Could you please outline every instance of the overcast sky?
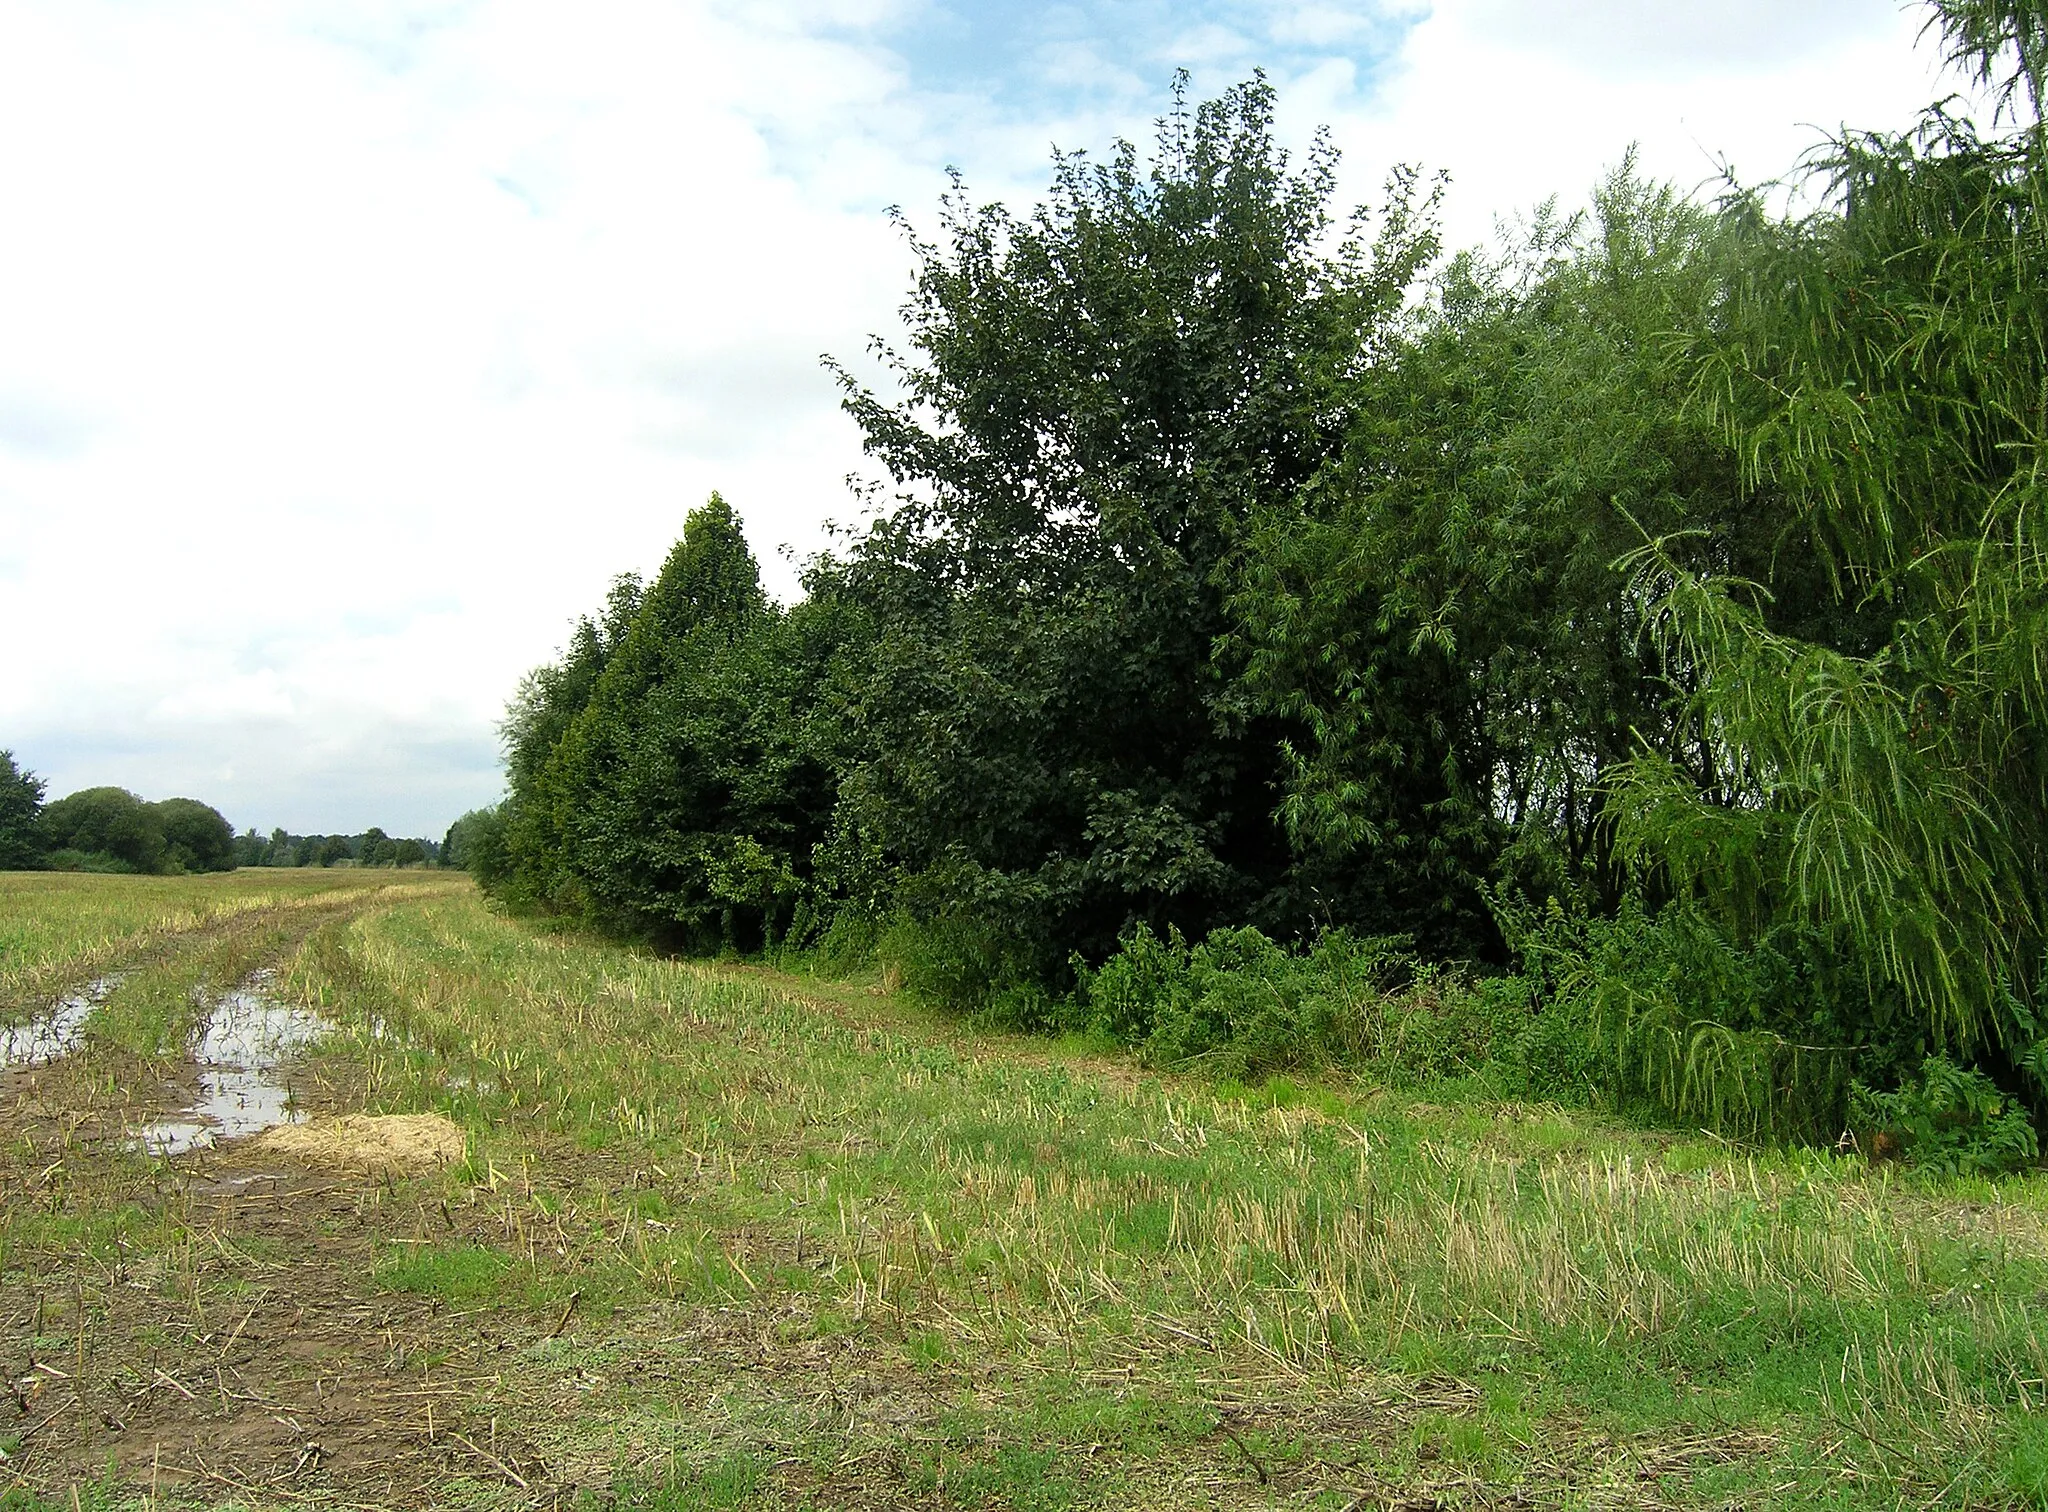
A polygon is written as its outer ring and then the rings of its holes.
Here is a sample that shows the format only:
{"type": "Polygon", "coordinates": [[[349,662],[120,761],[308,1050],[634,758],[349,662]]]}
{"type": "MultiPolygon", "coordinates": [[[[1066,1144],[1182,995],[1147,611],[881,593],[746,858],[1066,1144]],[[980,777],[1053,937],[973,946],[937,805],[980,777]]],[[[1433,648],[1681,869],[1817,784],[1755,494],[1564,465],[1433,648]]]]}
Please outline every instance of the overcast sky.
{"type": "Polygon", "coordinates": [[[1327,122],[1345,151],[1345,199],[1369,201],[1396,160],[1450,171],[1449,229],[1463,242],[1553,193],[1572,204],[1635,141],[1647,170],[1693,188],[1724,158],[1750,180],[1781,175],[1826,127],[1903,125],[1942,88],[1917,6],[1877,0],[1105,0],[1040,5],[966,0],[474,0],[0,0],[0,743],[62,793],[102,783],[211,801],[239,827],[431,834],[501,790],[494,723],[523,670],[548,656],[618,571],[655,569],[689,509],[715,487],[735,505],[778,593],[829,518],[858,514],[842,480],[864,462],[818,355],[860,356],[868,333],[893,329],[910,264],[883,211],[895,203],[928,222],[947,167],[1019,207],[1044,184],[1046,152],[1145,134],[1179,65],[1207,95],[1263,65],[1281,89],[1284,132],[1297,143],[1327,122]]]}

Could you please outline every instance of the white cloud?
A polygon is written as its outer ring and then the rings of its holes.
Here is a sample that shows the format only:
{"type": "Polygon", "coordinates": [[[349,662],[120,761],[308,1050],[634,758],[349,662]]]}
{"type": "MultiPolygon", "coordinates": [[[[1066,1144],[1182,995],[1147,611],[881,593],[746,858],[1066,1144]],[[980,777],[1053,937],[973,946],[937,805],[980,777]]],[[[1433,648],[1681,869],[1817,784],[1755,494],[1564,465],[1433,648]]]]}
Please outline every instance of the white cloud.
{"type": "Polygon", "coordinates": [[[1825,131],[1843,125],[1903,127],[1928,103],[1956,86],[1942,78],[1931,46],[1917,46],[1925,9],[1888,0],[1735,0],[1714,7],[1671,0],[1441,0],[1411,34],[1376,99],[1338,107],[1339,137],[1355,169],[1377,172],[1400,160],[1451,172],[1448,230],[1459,245],[1486,239],[1496,218],[1525,211],[1552,193],[1573,205],[1635,144],[1644,172],[1688,188],[1710,188],[1725,162],[1748,184],[1790,173],[1825,131]]]}
{"type": "Polygon", "coordinates": [[[495,792],[492,727],[508,692],[620,570],[656,567],[688,509],[717,487],[739,507],[773,582],[793,585],[776,546],[817,547],[820,520],[855,513],[840,480],[863,461],[819,352],[861,361],[868,332],[892,328],[910,259],[881,209],[900,202],[927,228],[945,164],[962,166],[980,198],[1026,199],[1043,185],[1045,149],[1146,137],[1172,65],[1192,63],[1204,89],[1272,54],[1291,136],[1331,119],[1349,153],[1347,193],[1368,198],[1388,162],[1417,158],[1455,172],[1454,229],[1465,237],[1553,190],[1575,197],[1636,138],[1651,170],[1695,182],[1720,150],[1753,176],[1779,171],[1812,136],[1801,122],[1899,121],[1932,92],[1913,17],[1880,0],[1702,7],[1633,0],[1444,0],[1424,19],[1413,3],[1221,0],[1205,9],[1125,7],[1137,32],[1092,25],[1087,7],[1009,16],[1035,46],[991,60],[1017,87],[999,101],[963,74],[934,73],[905,40],[944,18],[937,0],[625,0],[600,7],[448,0],[0,0],[0,578],[0,741],[64,791],[98,781],[208,798],[240,824],[427,832],[495,792]]]}
{"type": "Polygon", "coordinates": [[[1563,60],[1576,70],[1612,78],[1621,73],[1692,76],[1736,68],[1774,71],[1810,58],[1842,55],[1843,50],[1874,39],[1890,39],[1903,8],[1894,0],[1722,0],[1710,5],[1694,0],[1470,0],[1469,5],[1444,7],[1454,18],[1461,14],[1471,33],[1517,53],[1534,53],[1563,60]]]}

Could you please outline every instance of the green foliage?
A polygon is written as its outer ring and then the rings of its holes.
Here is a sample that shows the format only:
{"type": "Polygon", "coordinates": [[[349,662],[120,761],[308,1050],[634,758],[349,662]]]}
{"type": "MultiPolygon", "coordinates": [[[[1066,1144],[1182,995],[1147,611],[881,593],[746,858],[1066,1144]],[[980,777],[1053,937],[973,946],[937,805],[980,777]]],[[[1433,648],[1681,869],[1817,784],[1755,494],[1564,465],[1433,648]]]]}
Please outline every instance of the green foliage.
{"type": "Polygon", "coordinates": [[[134,875],[139,870],[133,863],[105,852],[87,852],[69,846],[46,852],[42,864],[52,871],[91,873],[113,875],[134,875]]]}
{"type": "Polygon", "coordinates": [[[1948,61],[1996,91],[2005,109],[2015,109],[2015,96],[2022,92],[2038,119],[2048,81],[2048,7],[2039,0],[1940,0],[1930,25],[1938,25],[1948,47],[1948,61]]]}
{"type": "Polygon", "coordinates": [[[1334,1064],[1409,1086],[1476,1074],[1502,1094],[1584,1103],[1594,1099],[1603,1067],[1589,1048],[1588,1025],[1565,1008],[1544,1004],[1523,977],[1471,980],[1417,960],[1404,938],[1357,938],[1338,930],[1300,951],[1287,951],[1253,929],[1223,929],[1191,948],[1176,932],[1162,939],[1141,926],[1126,937],[1119,952],[1084,980],[1088,1028],[1136,1048],[1153,1064],[1204,1069],[1226,1080],[1248,1082],[1277,1071],[1334,1064]]]}
{"type": "Polygon", "coordinates": [[[2048,1111],[2048,550],[2040,539],[2048,390],[2048,136],[2038,122],[2045,15],[2037,0],[1939,0],[1934,21],[1957,60],[2002,91],[2012,130],[1989,136],[1937,109],[1905,136],[1846,133],[1818,154],[1819,208],[1792,219],[1739,187],[1707,205],[1618,168],[1580,216],[1544,206],[1498,250],[1439,259],[1433,186],[1400,170],[1379,217],[1336,224],[1328,143],[1294,165],[1272,139],[1273,91],[1259,78],[1191,110],[1179,94],[1150,155],[1060,156],[1046,201],[1026,216],[973,202],[957,178],[916,261],[903,347],[876,346],[900,401],[836,368],[880,480],[870,522],[806,568],[801,605],[770,604],[733,513],[714,495],[649,587],[630,577],[514,699],[505,727],[510,792],[477,873],[504,896],[691,950],[816,947],[838,961],[877,959],[915,992],[1016,1025],[1088,1031],[1236,1078],[1338,1060],[1409,1080],[1466,1074],[1559,1097],[1628,1100],[1729,1134],[1835,1140],[1856,1084],[1926,1100],[1932,1055],[2048,1111]]]}
{"type": "Polygon", "coordinates": [[[1917,1080],[1887,1094],[1858,1086],[1853,1101],[1852,1124],[1867,1147],[1882,1153],[1900,1153],[1917,1165],[1953,1174],[2002,1175],[2036,1163],[2040,1153],[2036,1132],[2023,1107],[2005,1094],[1982,1072],[1958,1066],[1943,1055],[1928,1056],[1917,1080]]]}
{"type": "Polygon", "coordinates": [[[46,865],[58,870],[153,873],[227,871],[238,865],[237,841],[230,824],[217,810],[195,799],[175,798],[149,804],[131,792],[113,786],[82,790],[43,808],[37,819],[35,837],[46,865]]]}
{"type": "Polygon", "coordinates": [[[1361,224],[1328,252],[1335,156],[1322,142],[1297,169],[1272,139],[1273,92],[1261,79],[1190,111],[1178,98],[1148,163],[1126,142],[1105,162],[1059,157],[1047,201],[1028,217],[973,203],[958,179],[943,203],[939,239],[909,238],[917,263],[907,350],[877,349],[907,398],[891,405],[842,370],[847,406],[896,491],[892,507],[812,577],[812,591],[856,608],[874,635],[863,676],[847,690],[848,735],[826,875],[849,897],[1003,942],[990,964],[1057,981],[1072,951],[1099,960],[1130,921],[1200,930],[1245,917],[1284,933],[1308,927],[1316,903],[1271,812],[1285,727],[1253,706],[1224,605],[1232,552],[1250,510],[1303,488],[1340,445],[1343,414],[1328,403],[1334,374],[1383,341],[1433,240],[1411,177],[1398,176],[1374,240],[1361,224]]]}
{"type": "Polygon", "coordinates": [[[45,845],[51,852],[66,851],[110,857],[139,872],[159,872],[166,868],[166,843],[160,815],[134,793],[115,787],[84,789],[48,805],[41,814],[40,827],[45,845]]]}
{"type": "Polygon", "coordinates": [[[195,799],[173,798],[151,804],[163,836],[165,865],[173,870],[201,872],[233,870],[236,864],[235,837],[231,825],[217,810],[195,799]]]}
{"type": "Polygon", "coordinates": [[[499,884],[510,875],[510,862],[507,850],[502,809],[496,806],[466,812],[452,824],[443,845],[443,864],[467,870],[475,876],[480,885],[491,887],[499,884]]]}
{"type": "MultiPolygon", "coordinates": [[[[1690,339],[1694,406],[1741,456],[1745,487],[1779,511],[1785,545],[1822,563],[1834,626],[1788,623],[1771,595],[1729,570],[1689,567],[1662,541],[1632,559],[1655,644],[1686,674],[1688,742],[1712,758],[1697,764],[1652,741],[1617,776],[1617,842],[1652,883],[1699,900],[1740,941],[1794,920],[1831,935],[1864,966],[1873,996],[1896,991],[1935,1040],[2006,1075],[2034,1049],[2007,1003],[2035,1004],[2048,951],[2048,741],[2048,554],[2038,536],[2043,474],[2041,396],[2048,391],[2048,140],[2035,125],[1994,140],[1937,110],[1909,135],[1844,135],[1818,161],[1834,192],[1827,208],[1787,224],[1739,196],[1723,215],[1734,236],[1725,300],[1690,339]]],[[[1991,15],[2032,16],[2032,7],[1957,5],[1941,12],[1956,46],[1983,44],[1991,15]]]]}
{"type": "Polygon", "coordinates": [[[1668,1115],[1729,1135],[1833,1141],[1845,1127],[1850,1082],[1860,1065],[1885,1065],[1884,1051],[1857,1041],[1880,1037],[1888,1006],[1862,996],[1860,977],[1830,955],[1823,942],[1793,927],[1744,949],[1693,908],[1673,905],[1653,914],[1632,897],[1612,916],[1572,914],[1553,903],[1544,911],[1508,909],[1503,923],[1523,962],[1522,977],[1538,997],[1585,1026],[1606,1080],[1622,1096],[1644,1099],[1668,1115]]]}
{"type": "Polygon", "coordinates": [[[12,751],[0,750],[0,870],[30,869],[40,864],[46,845],[38,824],[47,785],[33,773],[17,766],[12,751]]]}
{"type": "Polygon", "coordinates": [[[811,720],[827,667],[845,639],[829,600],[785,612],[768,602],[736,516],[716,494],[690,520],[658,578],[642,593],[634,580],[623,579],[603,624],[584,621],[564,661],[531,677],[506,726],[512,792],[505,809],[506,890],[522,898],[655,938],[706,948],[771,945],[793,922],[833,795],[829,772],[817,754],[811,720]]]}
{"type": "Polygon", "coordinates": [[[1341,455],[1306,488],[1257,512],[1235,608],[1259,697],[1304,725],[1306,738],[1288,746],[1286,819],[1297,844],[1329,870],[1369,884],[1374,916],[1440,948],[1494,949],[1482,894],[1489,880],[1614,897],[1603,778],[1645,737],[1662,738],[1676,712],[1663,657],[1643,639],[1642,601],[1613,562],[1651,528],[1701,530],[1703,554],[1766,569],[1772,540],[1741,496],[1735,455],[1682,406],[1683,374],[1667,357],[1668,334],[1714,307],[1724,234],[1712,214],[1636,177],[1626,162],[1596,193],[1591,216],[1563,216],[1547,205],[1497,260],[1467,252],[1442,270],[1396,352],[1351,367],[1341,397],[1351,421],[1341,455]]]}

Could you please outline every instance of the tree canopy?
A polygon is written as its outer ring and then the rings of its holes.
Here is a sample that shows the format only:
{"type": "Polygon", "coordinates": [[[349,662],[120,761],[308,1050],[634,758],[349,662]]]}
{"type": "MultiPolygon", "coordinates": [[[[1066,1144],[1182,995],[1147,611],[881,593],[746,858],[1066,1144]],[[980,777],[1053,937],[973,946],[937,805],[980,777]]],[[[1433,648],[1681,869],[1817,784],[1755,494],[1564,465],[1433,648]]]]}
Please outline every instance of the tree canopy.
{"type": "Polygon", "coordinates": [[[19,767],[11,751],[0,750],[0,870],[27,869],[39,864],[44,851],[38,824],[47,785],[33,773],[19,767]]]}
{"type": "Polygon", "coordinates": [[[735,514],[714,495],[649,587],[630,576],[522,688],[505,722],[510,794],[476,832],[475,867],[510,898],[690,949],[877,936],[941,996],[1022,1008],[1087,986],[1101,962],[1266,962],[1267,945],[1397,936],[1422,960],[1515,975],[1520,1010],[1580,1025],[1616,1080],[1686,1116],[1824,1133],[1851,1087],[1903,1087],[1943,1053],[2048,1111],[2048,669],[2048,562],[2039,539],[2048,354],[2041,0],[1938,0],[1931,24],[2002,103],[1993,129],[1937,105],[1906,133],[1842,132],[1807,163],[1815,208],[1787,216],[1768,193],[1731,184],[1712,202],[1646,181],[1626,158],[1579,215],[1544,206],[1495,248],[1443,256],[1433,215],[1442,186],[1403,168],[1374,214],[1340,215],[1327,140],[1296,163],[1274,141],[1272,88],[1258,78],[1192,108],[1179,90],[1149,149],[1057,156],[1045,200],[1027,215],[976,202],[956,176],[929,237],[902,222],[915,269],[900,344],[876,343],[881,383],[834,365],[872,461],[871,518],[806,567],[800,604],[768,601],[735,514]]]}

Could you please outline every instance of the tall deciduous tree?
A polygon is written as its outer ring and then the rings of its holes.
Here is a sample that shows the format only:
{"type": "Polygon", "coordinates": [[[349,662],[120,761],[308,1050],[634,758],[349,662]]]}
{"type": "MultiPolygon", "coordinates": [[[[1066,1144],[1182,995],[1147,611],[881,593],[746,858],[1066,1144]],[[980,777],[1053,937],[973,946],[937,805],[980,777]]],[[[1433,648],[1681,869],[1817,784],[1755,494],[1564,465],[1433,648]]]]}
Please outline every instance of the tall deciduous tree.
{"type": "Polygon", "coordinates": [[[1148,163],[1126,142],[1105,163],[1060,156],[1048,200],[1028,218],[974,203],[958,180],[943,204],[941,240],[909,239],[918,263],[906,351],[880,350],[906,397],[892,403],[842,372],[847,406],[895,491],[889,510],[812,587],[856,608],[875,635],[869,676],[850,692],[852,734],[829,868],[856,900],[902,904],[978,938],[991,973],[1054,969],[1075,949],[1100,954],[1136,919],[1200,930],[1230,918],[1298,931],[1314,918],[1318,902],[1292,871],[1287,837],[1275,819],[1285,724],[1262,714],[1247,690],[1224,599],[1247,515],[1304,487],[1341,447],[1345,416],[1331,405],[1334,381],[1388,341],[1413,275],[1435,247],[1427,213],[1404,175],[1370,243],[1362,223],[1328,254],[1336,153],[1322,140],[1298,168],[1272,139],[1273,91],[1259,79],[1191,111],[1178,98],[1148,163]]]}
{"type": "MultiPolygon", "coordinates": [[[[1741,456],[1750,494],[1782,499],[1797,546],[1825,566],[1825,598],[1879,627],[1863,644],[1776,623],[1777,602],[1753,583],[1692,566],[1669,548],[1643,552],[1640,581],[1666,653],[1696,670],[1690,721],[1717,761],[1704,773],[1652,746],[1623,774],[1621,839],[1629,851],[1743,941],[1790,919],[1827,933],[1862,966],[1873,999],[1892,993],[1929,1037],[1989,1059],[2048,1105],[2048,959],[2048,545],[2040,533],[2048,473],[2048,138],[2038,116],[2048,9],[2035,0],[1941,0],[1936,14],[1959,60],[2004,89],[2013,129],[1992,137],[1937,109],[1909,134],[1846,134],[1818,162],[1832,193],[1823,209],[1787,225],[1740,197],[1727,212],[1741,245],[1724,297],[1696,337],[1694,403],[1741,456]]],[[[1706,1043],[1653,995],[1631,1009],[1664,1020],[1666,1043],[1706,1043]]]]}

